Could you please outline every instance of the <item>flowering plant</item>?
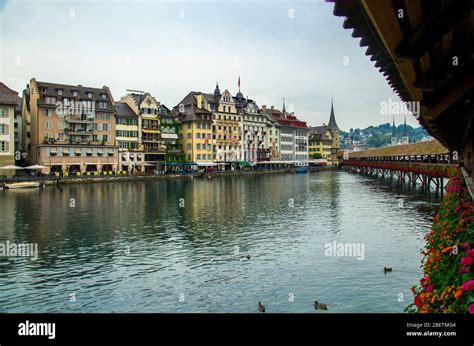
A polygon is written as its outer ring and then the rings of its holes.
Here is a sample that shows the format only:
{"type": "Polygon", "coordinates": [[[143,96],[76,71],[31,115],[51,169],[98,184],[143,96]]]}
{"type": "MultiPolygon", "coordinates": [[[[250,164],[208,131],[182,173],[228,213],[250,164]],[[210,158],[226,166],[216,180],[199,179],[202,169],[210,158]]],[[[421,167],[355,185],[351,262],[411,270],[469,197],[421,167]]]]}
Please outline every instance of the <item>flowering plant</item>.
{"type": "Polygon", "coordinates": [[[474,313],[474,276],[473,272],[474,252],[474,208],[460,169],[453,169],[449,180],[445,196],[434,219],[432,230],[426,236],[427,246],[421,253],[425,255],[424,262],[424,276],[418,285],[411,288],[414,295],[414,303],[406,308],[408,312],[431,313],[474,313]]]}

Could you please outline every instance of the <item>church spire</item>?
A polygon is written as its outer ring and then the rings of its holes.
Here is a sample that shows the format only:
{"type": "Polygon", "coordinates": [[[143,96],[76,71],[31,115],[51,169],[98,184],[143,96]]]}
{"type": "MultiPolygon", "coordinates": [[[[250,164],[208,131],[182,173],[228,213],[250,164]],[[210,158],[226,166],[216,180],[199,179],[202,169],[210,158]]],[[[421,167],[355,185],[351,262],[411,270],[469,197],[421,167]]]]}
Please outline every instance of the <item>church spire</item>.
{"type": "Polygon", "coordinates": [[[402,140],[402,144],[409,144],[408,130],[407,128],[406,119],[406,115],[405,115],[403,131],[402,140]]]}
{"type": "Polygon", "coordinates": [[[216,81],[216,86],[214,92],[214,96],[216,97],[220,97],[221,94],[220,91],[218,83],[218,78],[216,81]]]}
{"type": "Polygon", "coordinates": [[[285,116],[286,113],[285,104],[285,99],[283,96],[283,105],[282,112],[285,116]]]}
{"type": "Polygon", "coordinates": [[[394,115],[393,117],[392,132],[392,138],[395,137],[395,139],[397,135],[396,133],[396,129],[394,119],[394,115]]]}
{"type": "Polygon", "coordinates": [[[331,108],[330,117],[328,125],[328,129],[339,130],[338,126],[336,122],[334,113],[333,100],[331,95],[331,108]]]}
{"type": "Polygon", "coordinates": [[[406,118],[406,114],[404,120],[403,136],[403,137],[407,137],[407,129],[406,118]]]}

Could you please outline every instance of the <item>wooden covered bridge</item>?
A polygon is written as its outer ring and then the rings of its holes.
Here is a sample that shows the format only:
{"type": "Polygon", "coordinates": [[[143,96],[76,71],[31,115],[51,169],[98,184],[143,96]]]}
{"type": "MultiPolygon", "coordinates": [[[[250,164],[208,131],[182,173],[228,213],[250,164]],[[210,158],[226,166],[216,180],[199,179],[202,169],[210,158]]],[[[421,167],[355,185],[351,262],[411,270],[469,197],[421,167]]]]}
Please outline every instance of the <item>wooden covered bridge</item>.
{"type": "MultiPolygon", "coordinates": [[[[415,109],[419,109],[414,115],[420,124],[449,151],[458,153],[460,166],[468,184],[473,184],[474,158],[474,1],[468,0],[327,0],[335,3],[334,15],[344,17],[343,27],[352,30],[352,37],[360,39],[360,46],[366,47],[366,54],[385,78],[390,86],[403,102],[418,105],[415,109]]],[[[402,155],[384,155],[394,149],[385,149],[381,151],[362,154],[367,156],[366,162],[374,158],[386,164],[399,164],[396,160],[388,161],[380,158],[401,158],[405,155],[418,158],[435,153],[431,152],[408,153],[409,148],[400,148],[402,155]]],[[[426,162],[410,162],[417,165],[426,162]]],[[[403,161],[405,167],[409,162],[403,161]]],[[[447,155],[447,152],[438,155],[447,155]]]]}
{"type": "Polygon", "coordinates": [[[348,158],[342,162],[343,169],[353,172],[392,179],[398,179],[399,181],[414,185],[418,182],[425,187],[433,187],[440,190],[444,188],[443,178],[448,178],[450,174],[450,170],[457,165],[457,154],[452,155],[437,139],[418,143],[392,146],[350,153],[348,158]]]}

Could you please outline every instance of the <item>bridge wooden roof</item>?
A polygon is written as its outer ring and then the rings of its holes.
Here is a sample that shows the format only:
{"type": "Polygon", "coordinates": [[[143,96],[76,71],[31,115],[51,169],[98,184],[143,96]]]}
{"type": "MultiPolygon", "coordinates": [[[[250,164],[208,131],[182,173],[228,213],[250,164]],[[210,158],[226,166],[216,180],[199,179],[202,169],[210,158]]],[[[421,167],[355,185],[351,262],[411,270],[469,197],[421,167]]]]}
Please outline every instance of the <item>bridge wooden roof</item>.
{"type": "Polygon", "coordinates": [[[449,150],[445,147],[437,140],[428,141],[410,144],[399,145],[368,150],[351,153],[349,154],[349,158],[383,157],[396,156],[404,156],[427,155],[435,155],[448,154],[449,150]]]}
{"type": "Polygon", "coordinates": [[[345,17],[343,28],[354,30],[351,35],[355,38],[361,38],[360,45],[367,48],[366,53],[386,79],[391,88],[406,102],[411,101],[420,102],[421,114],[417,119],[432,135],[452,150],[460,150],[463,146],[463,141],[472,129],[468,116],[474,97],[474,56],[473,52],[474,22],[474,0],[448,0],[440,1],[428,0],[326,0],[335,3],[334,15],[345,17]]]}

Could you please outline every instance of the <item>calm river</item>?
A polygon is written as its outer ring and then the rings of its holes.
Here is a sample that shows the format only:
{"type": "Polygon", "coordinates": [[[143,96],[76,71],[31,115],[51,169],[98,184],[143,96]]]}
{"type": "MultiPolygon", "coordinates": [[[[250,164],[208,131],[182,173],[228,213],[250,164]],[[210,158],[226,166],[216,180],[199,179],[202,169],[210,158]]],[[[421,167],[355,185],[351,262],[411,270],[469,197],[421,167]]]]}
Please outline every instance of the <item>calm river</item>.
{"type": "Polygon", "coordinates": [[[330,306],[327,312],[400,312],[413,301],[410,289],[421,277],[420,250],[439,201],[399,190],[395,185],[344,172],[328,171],[299,175],[288,174],[185,180],[74,185],[25,190],[0,190],[0,243],[38,243],[38,259],[0,257],[0,312],[257,312],[258,300],[265,304],[267,312],[315,312],[313,302],[317,300],[330,306]],[[327,256],[325,244],[354,243],[364,248],[363,256],[327,256]],[[392,267],[394,272],[383,274],[384,266],[392,267]]]}

